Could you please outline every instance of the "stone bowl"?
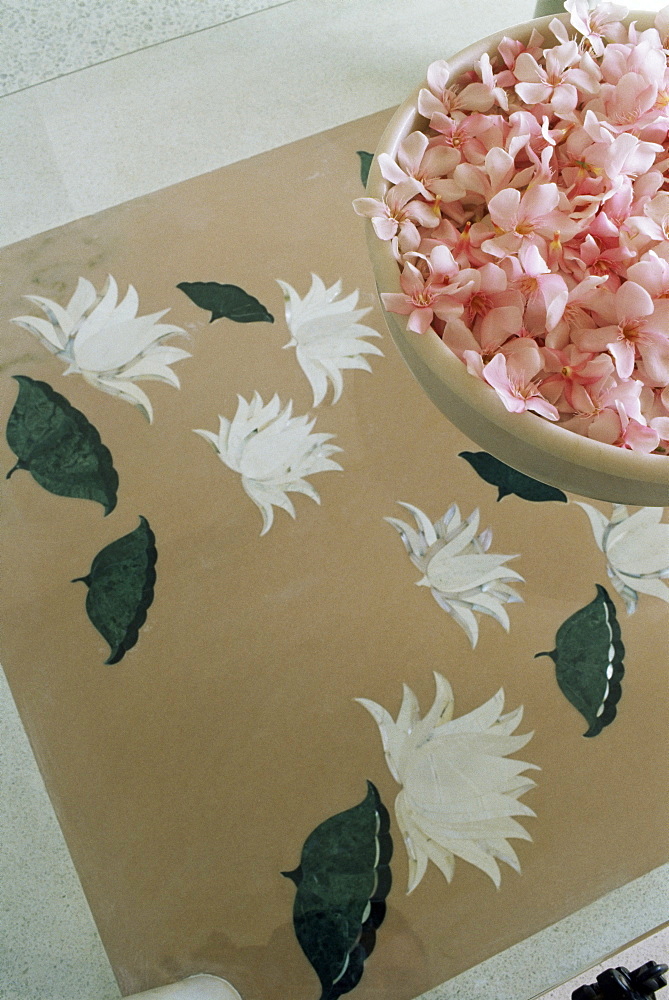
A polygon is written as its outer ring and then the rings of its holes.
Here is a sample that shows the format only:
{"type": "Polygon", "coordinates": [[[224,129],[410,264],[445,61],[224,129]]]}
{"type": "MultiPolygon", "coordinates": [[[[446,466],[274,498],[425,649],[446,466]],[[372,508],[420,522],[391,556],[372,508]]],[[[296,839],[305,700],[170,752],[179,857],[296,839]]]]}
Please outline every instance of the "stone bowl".
{"type": "MultiPolygon", "coordinates": [[[[636,506],[669,506],[669,456],[643,454],[595,441],[558,426],[530,412],[509,413],[493,389],[467,372],[466,367],[432,330],[421,336],[407,329],[407,317],[382,311],[394,341],[418,383],[443,414],[473,442],[506,464],[539,481],[585,497],[636,506]]],[[[413,131],[426,129],[429,123],[417,111],[418,94],[423,82],[396,111],[381,138],[370,169],[366,194],[381,200],[389,186],[380,173],[377,157],[384,152],[395,158],[400,142],[413,131]]],[[[548,39],[551,16],[533,20],[482,39],[448,59],[453,79],[472,67],[484,52],[493,53],[504,35],[527,42],[534,27],[548,39]]],[[[400,292],[400,272],[389,243],[379,240],[367,220],[367,241],[378,292],[400,292]]],[[[653,25],[655,13],[635,11],[631,17],[642,30],[653,25]]]]}

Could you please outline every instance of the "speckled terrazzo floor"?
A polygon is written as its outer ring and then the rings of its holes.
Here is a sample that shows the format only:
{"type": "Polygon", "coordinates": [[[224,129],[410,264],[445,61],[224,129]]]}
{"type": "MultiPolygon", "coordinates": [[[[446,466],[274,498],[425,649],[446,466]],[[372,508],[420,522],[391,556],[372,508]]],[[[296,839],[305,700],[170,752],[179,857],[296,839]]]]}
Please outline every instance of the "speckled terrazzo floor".
{"type": "Polygon", "coordinates": [[[273,7],[280,6],[293,0],[190,0],[117,0],[114,4],[85,0],[1,0],[0,7],[0,94],[8,94],[113,58],[273,7]]]}
{"type": "Polygon", "coordinates": [[[572,993],[576,988],[585,984],[593,984],[600,973],[609,968],[623,967],[631,972],[650,961],[665,965],[669,964],[669,926],[665,925],[662,929],[651,935],[640,940],[621,952],[607,958],[607,960],[536,999],[538,1000],[571,1000],[572,993]]]}
{"type": "Polygon", "coordinates": [[[87,996],[108,1000],[119,996],[118,990],[28,742],[3,673],[0,671],[0,833],[2,843],[0,854],[0,999],[5,1000],[37,1000],[41,998],[75,998],[87,996]]]}
{"type": "MultiPolygon", "coordinates": [[[[454,51],[481,35],[530,16],[533,5],[519,0],[486,1],[485,18],[474,0],[461,0],[461,15],[442,32],[432,31],[426,48],[425,25],[440,25],[442,0],[417,0],[409,6],[373,0],[248,0],[172,0],[103,4],[93,0],[0,0],[0,95],[0,146],[0,244],[9,243],[135,196],[397,103],[422,75],[429,60],[454,51]],[[255,110],[253,124],[248,124],[248,96],[255,110]],[[308,85],[312,91],[308,109],[301,100],[308,85]],[[146,79],[152,79],[150,108],[146,99],[146,79]],[[324,44],[322,27],[327,18],[329,36],[324,44]]],[[[111,1000],[119,994],[4,677],[0,685],[0,981],[0,1000],[111,1000]]],[[[507,1000],[531,996],[666,920],[669,865],[607,898],[430,993],[431,1000],[507,1000]]],[[[564,1000],[572,994],[564,986],[550,1000],[564,1000]]]]}

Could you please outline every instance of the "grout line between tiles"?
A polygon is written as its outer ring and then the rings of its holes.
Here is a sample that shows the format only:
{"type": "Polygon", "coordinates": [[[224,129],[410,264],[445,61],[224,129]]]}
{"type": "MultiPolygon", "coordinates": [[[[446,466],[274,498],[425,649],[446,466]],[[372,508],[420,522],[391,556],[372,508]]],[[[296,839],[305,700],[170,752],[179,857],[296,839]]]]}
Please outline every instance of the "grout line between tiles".
{"type": "Polygon", "coordinates": [[[274,10],[297,2],[297,0],[281,0],[281,2],[272,4],[272,6],[244,13],[188,31],[163,38],[157,41],[121,52],[109,57],[94,61],[68,71],[45,78],[17,89],[4,92],[0,94],[0,101],[48,83],[64,79],[96,66],[101,66],[138,53],[147,51],[168,43],[189,38],[207,31],[240,21],[248,18],[265,14],[268,10],[274,10]]]}

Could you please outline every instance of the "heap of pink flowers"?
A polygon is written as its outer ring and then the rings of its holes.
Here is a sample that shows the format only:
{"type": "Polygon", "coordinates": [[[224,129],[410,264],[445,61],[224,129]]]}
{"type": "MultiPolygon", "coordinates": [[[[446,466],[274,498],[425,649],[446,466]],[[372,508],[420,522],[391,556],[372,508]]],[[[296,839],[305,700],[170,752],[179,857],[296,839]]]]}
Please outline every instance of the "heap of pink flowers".
{"type": "Polygon", "coordinates": [[[669,123],[669,6],[657,15],[654,28],[643,31],[621,23],[628,11],[607,2],[590,11],[585,0],[566,0],[572,28],[557,18],[549,25],[557,44],[550,46],[535,29],[527,44],[504,37],[492,59],[485,53],[470,72],[451,82],[446,61],[433,62],[417,104],[430,129],[414,132],[402,141],[395,159],[382,153],[378,163],[389,188],[383,200],[362,197],[353,204],[358,214],[370,218],[378,238],[389,241],[401,269],[401,293],[381,294],[386,310],[408,316],[408,328],[419,335],[433,329],[474,375],[492,387],[510,412],[531,411],[589,438],[641,452],[669,454],[669,123]]]}

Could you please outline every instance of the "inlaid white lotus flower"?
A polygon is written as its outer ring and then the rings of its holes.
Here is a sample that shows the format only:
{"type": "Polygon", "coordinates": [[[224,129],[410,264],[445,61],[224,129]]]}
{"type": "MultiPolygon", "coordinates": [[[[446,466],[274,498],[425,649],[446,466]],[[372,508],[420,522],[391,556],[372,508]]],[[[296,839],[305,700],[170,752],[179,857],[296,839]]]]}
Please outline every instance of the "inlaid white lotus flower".
{"type": "Polygon", "coordinates": [[[614,504],[610,519],[597,509],[586,503],[575,501],[586,513],[590,521],[596,543],[607,559],[607,573],[613,585],[624,601],[629,615],[635,611],[640,593],[648,594],[669,603],[669,586],[664,582],[669,576],[669,524],[660,523],[664,507],[644,507],[630,515],[624,505],[614,504]]]}
{"type": "Polygon", "coordinates": [[[292,399],[282,408],[277,394],[266,405],[256,391],[249,403],[240,395],[236,413],[232,421],[220,416],[219,433],[202,430],[194,431],[208,440],[224,464],[240,474],[243,488],[260,510],[263,518],[262,536],[272,527],[275,506],[282,508],[295,518],[295,510],[287,492],[301,492],[320,504],[320,496],[305,477],[320,472],[343,468],[329,457],[343,449],[328,443],[335,435],[324,433],[312,433],[315,421],[307,416],[292,417],[292,399]]]}
{"type": "Polygon", "coordinates": [[[508,631],[511,624],[503,604],[522,602],[522,598],[508,585],[508,581],[524,582],[524,578],[503,564],[518,556],[487,553],[492,541],[492,532],[489,528],[477,535],[479,524],[479,512],[477,508],[463,522],[458,506],[454,503],[442,518],[432,524],[426,514],[411,504],[398,502],[414,516],[417,530],[399,519],[388,517],[384,519],[396,528],[414,565],[424,574],[416,585],[429,587],[436,602],[456,620],[466,633],[474,648],[478,639],[478,627],[477,612],[490,615],[508,631]]]}
{"type": "Polygon", "coordinates": [[[355,699],[371,713],[379,728],[388,766],[395,780],[403,786],[395,801],[395,813],[407,851],[409,863],[408,893],[412,892],[422,879],[430,859],[451,882],[457,856],[486,872],[498,888],[501,880],[498,859],[520,872],[520,864],[508,838],[533,839],[513,816],[534,816],[532,809],[517,800],[537,783],[521,773],[538,766],[506,757],[526,746],[534,733],[512,736],[522,719],[522,706],[503,716],[504,694],[502,689],[486,703],[468,714],[454,719],[454,698],[449,682],[435,671],[436,693],[434,704],[422,720],[416,694],[405,684],[402,702],[396,722],[384,707],[368,699],[355,699]]]}
{"type": "Polygon", "coordinates": [[[113,277],[109,275],[102,294],[98,294],[90,281],[81,277],[74,293],[66,307],[44,297],[31,295],[25,298],[41,308],[47,318],[25,316],[15,317],[12,321],[35,335],[45,347],[68,365],[63,375],[80,374],[92,385],[138,406],[151,422],[153,417],[152,406],[147,396],[135,383],[142,380],[160,380],[179,389],[181,383],[169,366],[192,355],[184,350],[162,344],[168,337],[188,334],[180,327],[158,322],[169,310],[139,317],[137,313],[139,307],[138,294],[131,284],[123,300],[118,303],[118,287],[113,277]]]}
{"type": "Polygon", "coordinates": [[[375,330],[358,322],[372,307],[356,309],[359,293],[355,291],[339,300],[342,287],[341,280],[327,289],[321,278],[312,273],[312,285],[303,300],[290,284],[276,279],[284,293],[286,321],[292,335],[285,348],[296,346],[297,359],[313,390],[315,407],[325,398],[329,379],[333,386],[333,403],[337,402],[343,390],[342,370],[351,369],[372,370],[364,354],[383,355],[380,349],[362,338],[381,336],[375,330]]]}

